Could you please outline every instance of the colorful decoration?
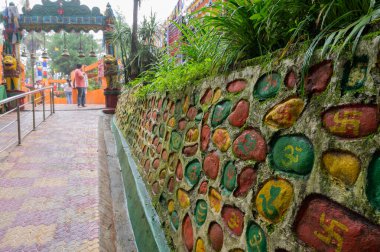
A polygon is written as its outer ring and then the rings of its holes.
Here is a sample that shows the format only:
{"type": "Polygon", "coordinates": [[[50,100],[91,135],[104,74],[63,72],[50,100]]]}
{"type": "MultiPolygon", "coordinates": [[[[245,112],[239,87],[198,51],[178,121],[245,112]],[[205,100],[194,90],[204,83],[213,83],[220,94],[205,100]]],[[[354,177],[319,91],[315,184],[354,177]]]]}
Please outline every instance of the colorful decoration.
{"type": "Polygon", "coordinates": [[[267,250],[267,246],[266,237],[264,232],[261,228],[260,226],[255,223],[252,222],[247,229],[246,234],[246,239],[248,252],[266,252],[267,250]]]}
{"type": "Polygon", "coordinates": [[[3,61],[4,77],[6,81],[7,86],[7,90],[11,91],[16,90],[21,90],[20,75],[21,74],[19,64],[16,58],[10,55],[7,55],[3,57],[3,61]]]}
{"type": "Polygon", "coordinates": [[[281,80],[281,75],[277,73],[270,73],[261,77],[257,82],[255,86],[254,95],[256,97],[260,100],[265,100],[272,97],[276,96],[280,88],[281,80]]]}

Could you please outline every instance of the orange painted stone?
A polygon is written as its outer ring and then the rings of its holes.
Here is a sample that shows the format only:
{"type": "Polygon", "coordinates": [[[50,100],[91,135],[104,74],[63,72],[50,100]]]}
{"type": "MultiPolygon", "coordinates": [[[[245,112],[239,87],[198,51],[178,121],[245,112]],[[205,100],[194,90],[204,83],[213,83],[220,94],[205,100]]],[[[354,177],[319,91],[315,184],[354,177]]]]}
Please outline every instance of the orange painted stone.
{"type": "Polygon", "coordinates": [[[203,164],[203,169],[207,177],[215,180],[217,178],[219,171],[219,164],[220,160],[218,154],[215,152],[210,152],[205,158],[203,164]]]}
{"type": "Polygon", "coordinates": [[[232,113],[229,115],[228,120],[231,125],[237,127],[242,127],[245,123],[249,115],[249,106],[250,106],[249,102],[244,100],[240,100],[235,106],[232,113]]]}
{"type": "Polygon", "coordinates": [[[179,131],[180,129],[181,131],[185,129],[187,124],[187,123],[186,119],[181,119],[178,124],[179,131]]]}
{"type": "Polygon", "coordinates": [[[211,131],[209,126],[207,125],[203,125],[201,132],[201,149],[202,151],[206,151],[208,148],[210,140],[211,131]]]}
{"type": "Polygon", "coordinates": [[[231,140],[228,131],[225,129],[216,129],[212,137],[212,139],[214,143],[222,152],[226,152],[230,146],[231,144],[231,140]]]}
{"type": "Polygon", "coordinates": [[[296,86],[297,82],[297,77],[296,73],[292,70],[289,72],[288,72],[285,78],[285,85],[288,89],[292,89],[296,86]]]}
{"type": "Polygon", "coordinates": [[[305,106],[305,104],[303,100],[299,98],[292,98],[280,103],[275,106],[269,111],[265,117],[264,122],[266,124],[272,128],[277,130],[278,129],[285,129],[291,127],[296,122],[303,111],[305,106]]]}
{"type": "Polygon", "coordinates": [[[232,233],[238,236],[242,234],[244,227],[244,213],[239,209],[235,207],[227,205],[224,205],[221,214],[224,222],[227,227],[229,228],[232,233]]]}
{"type": "Polygon", "coordinates": [[[212,223],[211,223],[209,227],[208,234],[211,245],[211,246],[215,251],[219,251],[222,249],[223,245],[223,241],[224,237],[222,228],[221,227],[218,223],[214,222],[212,223]]]}
{"type": "Polygon", "coordinates": [[[257,171],[251,167],[245,167],[238,176],[237,181],[238,186],[236,190],[234,192],[234,196],[237,197],[245,197],[249,191],[254,185],[257,178],[257,171]]]}
{"type": "Polygon", "coordinates": [[[177,190],[177,199],[179,203],[180,206],[184,209],[190,206],[190,199],[187,192],[181,188],[177,190]]]}
{"type": "Polygon", "coordinates": [[[311,67],[306,77],[305,78],[305,88],[308,93],[320,93],[324,91],[327,87],[330,81],[333,74],[333,64],[331,60],[326,60],[322,62],[311,67]]]}
{"type": "Polygon", "coordinates": [[[182,164],[180,160],[178,160],[178,163],[176,167],[176,173],[175,171],[177,179],[179,181],[181,181],[183,178],[183,169],[182,164]]]}
{"type": "Polygon", "coordinates": [[[254,160],[260,162],[264,161],[266,157],[267,151],[267,146],[264,138],[255,130],[246,130],[237,138],[236,138],[233,144],[233,153],[239,158],[243,160],[254,160]]]}
{"type": "Polygon", "coordinates": [[[207,193],[208,181],[203,181],[200,185],[198,191],[199,194],[205,194],[207,193]]]}
{"type": "Polygon", "coordinates": [[[212,100],[212,104],[214,104],[218,102],[222,95],[222,90],[219,88],[217,88],[214,90],[214,94],[212,100]]]}
{"type": "Polygon", "coordinates": [[[195,155],[198,150],[198,144],[193,144],[195,145],[185,146],[183,149],[183,153],[186,157],[190,157],[195,155]]]}
{"type": "Polygon", "coordinates": [[[380,247],[380,226],[372,223],[360,215],[344,207],[339,204],[328,199],[321,195],[311,195],[304,200],[298,212],[294,226],[296,234],[298,238],[317,251],[335,251],[348,252],[355,251],[378,252],[380,247]]]}
{"type": "Polygon", "coordinates": [[[236,80],[235,80],[227,84],[227,91],[231,93],[237,93],[242,91],[246,88],[247,84],[248,83],[244,80],[240,79],[236,80]]]}
{"type": "Polygon", "coordinates": [[[213,96],[213,92],[211,88],[208,88],[203,95],[200,101],[200,102],[202,105],[211,103],[213,96]]]}
{"type": "Polygon", "coordinates": [[[351,105],[345,105],[334,107],[329,109],[323,114],[322,119],[324,128],[330,133],[337,136],[345,138],[358,138],[367,136],[376,132],[379,125],[379,114],[378,109],[376,105],[370,105],[355,104],[351,105]]]}
{"type": "Polygon", "coordinates": [[[196,107],[190,107],[187,113],[188,114],[186,114],[190,121],[194,121],[194,120],[198,113],[198,109],[197,111],[196,107]]]}
{"type": "Polygon", "coordinates": [[[168,126],[172,128],[174,128],[176,125],[176,121],[174,117],[171,117],[168,122],[168,126]]]}
{"type": "Polygon", "coordinates": [[[186,134],[186,141],[189,142],[196,142],[198,140],[199,134],[199,130],[196,128],[192,128],[188,130],[186,134]]]}
{"type": "Polygon", "coordinates": [[[194,241],[193,229],[191,219],[189,215],[187,213],[183,220],[182,227],[182,235],[183,243],[188,251],[193,251],[194,241]]]}
{"type": "Polygon", "coordinates": [[[183,112],[185,115],[188,111],[190,104],[190,97],[188,96],[186,96],[183,106],[183,112]]]}
{"type": "Polygon", "coordinates": [[[216,212],[220,212],[221,208],[221,203],[222,197],[220,193],[215,189],[213,188],[212,187],[209,191],[209,195],[208,195],[210,203],[211,208],[216,212]]]}
{"type": "Polygon", "coordinates": [[[202,120],[202,124],[204,124],[208,122],[209,117],[210,113],[208,112],[207,111],[204,115],[202,120]]]}

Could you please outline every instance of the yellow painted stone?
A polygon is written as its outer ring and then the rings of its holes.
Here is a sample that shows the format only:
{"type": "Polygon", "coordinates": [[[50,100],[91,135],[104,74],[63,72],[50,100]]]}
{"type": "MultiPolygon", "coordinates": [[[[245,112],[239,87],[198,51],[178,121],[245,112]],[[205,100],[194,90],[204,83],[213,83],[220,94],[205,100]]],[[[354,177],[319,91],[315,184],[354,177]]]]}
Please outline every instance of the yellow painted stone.
{"type": "Polygon", "coordinates": [[[283,216],[287,210],[291,203],[293,198],[293,188],[291,184],[287,181],[283,179],[273,179],[266,182],[259,192],[256,197],[256,206],[259,213],[264,219],[272,223],[276,223],[280,222],[283,216]]]}
{"type": "Polygon", "coordinates": [[[221,204],[222,198],[221,194],[215,189],[213,188],[211,188],[209,192],[209,199],[211,208],[216,212],[220,212],[221,208],[221,204]]]}
{"type": "Polygon", "coordinates": [[[205,249],[204,241],[200,238],[198,238],[196,243],[196,247],[195,252],[203,252],[207,251],[205,249]]]}
{"type": "Polygon", "coordinates": [[[189,142],[196,142],[198,140],[199,134],[199,130],[196,128],[191,128],[193,129],[189,129],[186,135],[186,141],[189,142]]]}
{"type": "Polygon", "coordinates": [[[329,173],[330,175],[348,185],[353,185],[356,181],[359,175],[360,171],[360,160],[353,154],[345,152],[331,151],[324,153],[322,159],[324,167],[329,173]]]}
{"type": "Polygon", "coordinates": [[[190,104],[190,100],[189,96],[186,96],[183,106],[183,112],[186,114],[189,108],[190,104]]]}
{"type": "Polygon", "coordinates": [[[182,189],[178,189],[177,194],[177,199],[179,203],[179,204],[182,208],[186,208],[190,206],[190,199],[186,191],[182,189]]]}
{"type": "Polygon", "coordinates": [[[228,131],[224,129],[217,129],[214,133],[212,137],[212,139],[214,143],[222,152],[226,152],[230,146],[231,144],[231,140],[228,131]]]}
{"type": "Polygon", "coordinates": [[[292,98],[275,106],[269,111],[265,117],[264,122],[266,124],[270,127],[276,129],[283,129],[291,127],[298,119],[303,110],[304,110],[305,104],[303,100],[299,98],[292,98]]]}
{"type": "Polygon", "coordinates": [[[169,200],[168,205],[168,211],[170,215],[175,209],[175,204],[173,200],[169,200]]]}
{"type": "Polygon", "coordinates": [[[168,126],[172,128],[174,128],[176,124],[176,121],[174,117],[171,117],[168,122],[168,126]]]}
{"type": "Polygon", "coordinates": [[[216,88],[218,89],[215,89],[212,101],[212,104],[214,104],[218,102],[222,94],[222,90],[220,88],[216,88]]]}

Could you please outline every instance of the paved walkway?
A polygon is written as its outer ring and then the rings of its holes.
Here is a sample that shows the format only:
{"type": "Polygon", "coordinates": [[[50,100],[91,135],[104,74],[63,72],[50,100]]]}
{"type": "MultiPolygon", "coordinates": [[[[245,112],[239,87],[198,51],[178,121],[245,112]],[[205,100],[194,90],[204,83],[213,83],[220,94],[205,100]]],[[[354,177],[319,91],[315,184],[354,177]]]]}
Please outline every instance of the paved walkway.
{"type": "MultiPolygon", "coordinates": [[[[99,186],[102,182],[99,178],[98,133],[98,123],[101,112],[98,106],[78,109],[74,106],[57,106],[57,113],[46,122],[40,125],[38,129],[23,140],[23,144],[5,152],[0,153],[0,251],[86,251],[113,250],[108,248],[102,248],[100,215],[105,214],[100,205],[99,186]]],[[[108,239],[113,236],[108,234],[108,239]]]]}

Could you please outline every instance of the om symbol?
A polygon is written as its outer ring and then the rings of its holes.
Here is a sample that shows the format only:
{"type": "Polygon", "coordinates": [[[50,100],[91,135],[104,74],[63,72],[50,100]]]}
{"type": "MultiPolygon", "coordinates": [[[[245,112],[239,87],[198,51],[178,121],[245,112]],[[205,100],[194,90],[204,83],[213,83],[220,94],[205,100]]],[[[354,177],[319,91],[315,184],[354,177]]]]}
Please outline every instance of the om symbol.
{"type": "Polygon", "coordinates": [[[273,200],[274,202],[279,195],[280,195],[281,189],[280,187],[271,186],[270,191],[270,196],[268,201],[266,197],[264,194],[260,194],[259,197],[262,201],[262,207],[263,211],[267,218],[272,219],[276,219],[279,215],[279,213],[275,206],[273,204],[273,200]]]}
{"type": "Polygon", "coordinates": [[[295,152],[300,153],[304,150],[303,149],[297,146],[295,147],[291,145],[287,145],[284,149],[284,153],[285,152],[284,156],[286,160],[281,160],[281,164],[286,167],[289,167],[294,164],[299,162],[299,154],[295,154],[297,153],[295,152]]]}
{"type": "Polygon", "coordinates": [[[249,239],[249,243],[250,247],[254,249],[254,251],[259,251],[259,252],[261,251],[260,246],[263,240],[262,234],[259,231],[258,233],[251,235],[253,236],[249,239]]]}
{"type": "Polygon", "coordinates": [[[250,134],[246,134],[243,141],[238,144],[238,149],[244,154],[251,151],[255,149],[257,142],[257,140],[250,134]]]}

